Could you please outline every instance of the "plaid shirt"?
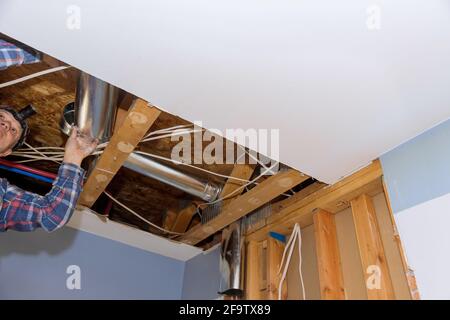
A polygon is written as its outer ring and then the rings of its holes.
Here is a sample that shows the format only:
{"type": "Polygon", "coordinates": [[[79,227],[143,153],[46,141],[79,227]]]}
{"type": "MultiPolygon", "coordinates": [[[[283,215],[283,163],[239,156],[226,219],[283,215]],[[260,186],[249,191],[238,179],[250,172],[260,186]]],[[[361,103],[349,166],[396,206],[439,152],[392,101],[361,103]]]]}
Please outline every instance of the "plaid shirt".
{"type": "Polygon", "coordinates": [[[83,169],[73,164],[63,163],[59,169],[58,175],[49,193],[43,196],[24,191],[16,186],[10,185],[6,179],[0,179],[0,232],[10,229],[21,231],[32,231],[41,226],[45,231],[50,232],[55,230],[65,225],[69,220],[74,211],[75,206],[82,188],[82,184],[85,173],[83,169]]]}
{"type": "Polygon", "coordinates": [[[34,63],[41,61],[38,53],[33,54],[28,52],[22,48],[20,48],[17,46],[4,40],[0,39],[0,70],[6,69],[11,66],[18,66],[18,65],[34,63]]]}

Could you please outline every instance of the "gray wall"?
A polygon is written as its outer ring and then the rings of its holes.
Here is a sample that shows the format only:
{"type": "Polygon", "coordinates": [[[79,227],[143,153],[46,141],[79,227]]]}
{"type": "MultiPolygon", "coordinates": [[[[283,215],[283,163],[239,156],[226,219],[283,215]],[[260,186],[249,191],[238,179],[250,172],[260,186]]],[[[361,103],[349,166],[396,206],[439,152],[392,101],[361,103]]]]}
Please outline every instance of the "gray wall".
{"type": "Polygon", "coordinates": [[[215,299],[219,297],[218,293],[220,284],[220,276],[219,263],[220,249],[217,248],[204,254],[201,254],[187,261],[185,266],[183,286],[182,295],[182,299],[189,299],[193,300],[206,299],[215,299]]]}
{"type": "Polygon", "coordinates": [[[446,194],[450,192],[450,121],[447,121],[415,138],[382,156],[381,159],[385,178],[387,182],[388,190],[391,199],[393,211],[396,213],[424,202],[446,194]]]}
{"type": "Polygon", "coordinates": [[[399,231],[410,265],[415,272],[420,293],[423,299],[450,299],[450,277],[448,277],[448,267],[450,263],[450,234],[449,230],[450,222],[450,120],[440,125],[395,149],[381,157],[382,164],[388,190],[399,231]]]}
{"type": "Polygon", "coordinates": [[[40,230],[32,233],[21,233],[10,231],[0,234],[0,299],[135,299],[180,299],[182,294],[184,267],[184,262],[168,258],[81,231],[66,227],[53,233],[48,234],[40,230]],[[66,286],[66,279],[71,275],[66,273],[68,265],[78,265],[81,270],[81,290],[69,290],[66,286]]]}

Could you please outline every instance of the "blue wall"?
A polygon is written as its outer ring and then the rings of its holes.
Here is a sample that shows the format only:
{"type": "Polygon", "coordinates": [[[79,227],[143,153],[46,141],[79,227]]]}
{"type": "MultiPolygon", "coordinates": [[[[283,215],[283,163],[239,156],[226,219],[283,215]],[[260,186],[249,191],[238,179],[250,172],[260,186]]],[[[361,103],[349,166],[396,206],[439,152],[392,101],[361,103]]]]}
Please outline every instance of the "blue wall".
{"type": "Polygon", "coordinates": [[[0,234],[0,299],[180,299],[182,294],[184,267],[184,262],[168,258],[81,231],[66,227],[53,233],[48,234],[40,230],[32,233],[21,233],[10,231],[0,234]],[[66,280],[70,275],[65,272],[69,265],[78,265],[81,269],[81,290],[69,290],[66,286],[66,280]]]}
{"type": "Polygon", "coordinates": [[[385,178],[399,232],[404,246],[409,265],[415,271],[418,287],[422,299],[450,299],[450,279],[448,275],[448,266],[450,262],[450,234],[448,230],[450,223],[450,121],[447,121],[382,156],[381,160],[385,178]]]}
{"type": "Polygon", "coordinates": [[[442,196],[450,192],[450,121],[447,121],[404,144],[381,157],[382,166],[388,189],[394,214],[396,213],[432,199],[442,196]]]}
{"type": "Polygon", "coordinates": [[[182,299],[189,299],[194,300],[205,299],[214,299],[218,298],[218,294],[220,283],[220,277],[219,260],[220,252],[219,247],[205,254],[201,254],[193,258],[186,262],[184,276],[182,295],[182,299]]]}

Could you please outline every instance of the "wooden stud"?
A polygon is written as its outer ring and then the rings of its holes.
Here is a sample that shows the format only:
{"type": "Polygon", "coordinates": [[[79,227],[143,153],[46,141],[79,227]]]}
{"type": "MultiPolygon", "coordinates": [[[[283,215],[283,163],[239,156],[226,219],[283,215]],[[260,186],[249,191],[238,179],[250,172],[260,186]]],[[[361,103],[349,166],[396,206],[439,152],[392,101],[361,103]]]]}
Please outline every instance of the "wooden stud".
{"type": "Polygon", "coordinates": [[[150,128],[161,112],[157,108],[148,106],[147,102],[141,99],[136,99],[129,111],[122,125],[113,135],[103,153],[98,160],[87,181],[84,186],[83,191],[80,197],[80,204],[91,207],[102,193],[139,142],[140,142],[150,128]]]}
{"type": "Polygon", "coordinates": [[[267,251],[267,240],[263,240],[265,241],[262,241],[258,248],[258,254],[259,262],[258,260],[259,270],[260,268],[259,276],[260,278],[258,282],[259,284],[259,290],[262,291],[266,291],[267,289],[267,274],[268,276],[267,263],[268,258],[267,251]]]}
{"type": "Polygon", "coordinates": [[[263,243],[252,241],[247,244],[246,263],[246,282],[245,295],[247,300],[258,300],[262,299],[260,288],[261,271],[260,266],[260,249],[263,243]]]}
{"type": "MultiPolygon", "coordinates": [[[[267,277],[268,284],[267,288],[268,294],[268,299],[273,300],[278,300],[279,283],[282,275],[278,272],[280,267],[282,257],[285,247],[284,243],[271,237],[269,237],[267,241],[267,270],[268,274],[267,277]]],[[[287,281],[284,281],[282,290],[281,299],[286,301],[288,292],[287,281]]]]}
{"type": "Polygon", "coordinates": [[[345,300],[345,293],[342,269],[341,265],[339,249],[337,237],[335,220],[334,215],[324,210],[318,209],[313,213],[314,225],[314,230],[316,246],[316,252],[318,264],[319,277],[321,294],[321,298],[324,300],[345,300]]]}
{"type": "Polygon", "coordinates": [[[395,299],[394,291],[381,237],[378,222],[371,198],[367,194],[362,194],[351,201],[351,206],[361,261],[365,275],[366,287],[369,300],[388,300],[395,299]]]}
{"type": "Polygon", "coordinates": [[[389,196],[384,178],[383,179],[383,188],[385,197],[387,204],[391,222],[394,232],[394,239],[397,245],[401,259],[405,275],[409,290],[410,296],[412,300],[420,300],[420,293],[418,289],[414,271],[409,265],[406,256],[400,237],[395,220],[393,213],[389,196]]]}
{"type": "Polygon", "coordinates": [[[205,224],[196,226],[192,228],[185,234],[181,236],[179,241],[194,245],[211,235],[227,226],[242,217],[267,203],[281,194],[309,178],[295,170],[287,170],[289,171],[280,172],[270,177],[252,189],[228,204],[217,217],[205,224]]]}

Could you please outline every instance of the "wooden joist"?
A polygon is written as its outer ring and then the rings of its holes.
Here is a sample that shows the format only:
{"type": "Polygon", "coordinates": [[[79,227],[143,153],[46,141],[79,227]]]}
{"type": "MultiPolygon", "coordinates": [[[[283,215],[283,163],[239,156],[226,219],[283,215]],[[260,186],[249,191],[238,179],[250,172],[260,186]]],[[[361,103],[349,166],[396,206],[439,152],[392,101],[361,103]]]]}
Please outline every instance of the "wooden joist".
{"type": "Polygon", "coordinates": [[[313,193],[290,204],[290,206],[284,208],[275,215],[269,216],[266,220],[266,225],[257,230],[253,230],[247,234],[247,240],[260,240],[265,239],[270,231],[286,234],[290,233],[295,223],[299,223],[302,228],[313,224],[313,210],[320,208],[332,213],[336,213],[344,209],[348,208],[351,200],[361,194],[365,193],[372,195],[382,192],[382,170],[380,162],[376,159],[373,163],[354,174],[331,186],[323,188],[318,191],[313,193]]]}
{"type": "MultiPolygon", "coordinates": [[[[244,191],[243,189],[238,192],[236,190],[242,187],[246,182],[233,179],[228,179],[221,191],[218,197],[219,199],[223,198],[232,193],[236,191],[234,194],[234,196],[223,200],[222,203],[222,208],[224,208],[230,203],[244,191]]],[[[229,177],[237,178],[245,180],[249,180],[251,177],[256,167],[246,164],[235,164],[231,173],[229,177]]]]}
{"type": "Polygon", "coordinates": [[[372,199],[367,194],[362,194],[351,201],[351,205],[354,223],[356,231],[358,246],[362,265],[365,276],[367,296],[369,300],[390,300],[395,299],[395,295],[383,245],[375,210],[373,206],[372,199]]]}
{"type": "MultiPolygon", "coordinates": [[[[174,223],[172,226],[171,230],[177,232],[181,233],[186,231],[192,219],[195,215],[197,209],[197,205],[191,204],[181,210],[177,215],[174,223]]],[[[250,179],[255,167],[245,164],[236,164],[233,169],[230,175],[232,177],[241,179],[246,180],[250,179]]],[[[219,199],[224,197],[234,192],[243,185],[246,183],[235,179],[228,179],[221,191],[218,197],[219,199]]],[[[222,203],[222,207],[224,207],[232,201],[241,194],[243,190],[235,193],[234,196],[226,199],[222,203]]]]}
{"type": "Polygon", "coordinates": [[[147,102],[141,99],[136,99],[132,106],[129,110],[122,125],[115,132],[103,153],[98,160],[96,165],[92,171],[85,184],[80,199],[80,204],[91,207],[108,185],[130,154],[145,135],[159,115],[161,111],[154,107],[149,106],[147,102]]]}
{"type": "Polygon", "coordinates": [[[233,222],[264,205],[281,194],[309,178],[309,177],[295,170],[287,170],[289,171],[280,172],[272,176],[249,191],[234,200],[227,205],[218,216],[207,223],[202,225],[198,225],[189,230],[186,234],[182,235],[179,240],[186,243],[194,245],[198,243],[216,232],[224,228],[233,222]]]}
{"type": "Polygon", "coordinates": [[[314,230],[316,246],[316,252],[318,265],[319,277],[321,296],[322,300],[345,300],[345,291],[338,242],[334,215],[324,210],[319,209],[314,212],[313,218],[314,220],[314,230]]]}
{"type": "Polygon", "coordinates": [[[197,207],[195,204],[191,203],[186,207],[181,210],[177,215],[174,223],[171,229],[172,231],[182,233],[186,231],[192,219],[196,213],[197,209],[197,207]]]}

